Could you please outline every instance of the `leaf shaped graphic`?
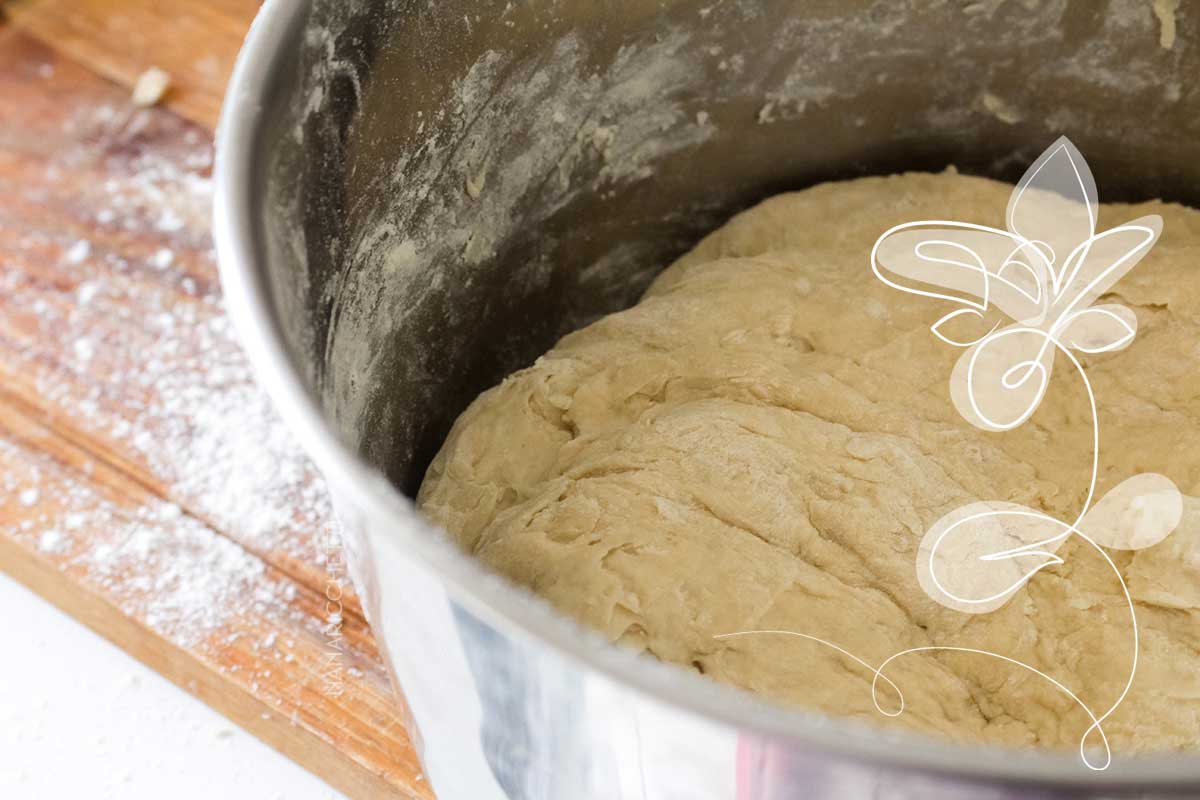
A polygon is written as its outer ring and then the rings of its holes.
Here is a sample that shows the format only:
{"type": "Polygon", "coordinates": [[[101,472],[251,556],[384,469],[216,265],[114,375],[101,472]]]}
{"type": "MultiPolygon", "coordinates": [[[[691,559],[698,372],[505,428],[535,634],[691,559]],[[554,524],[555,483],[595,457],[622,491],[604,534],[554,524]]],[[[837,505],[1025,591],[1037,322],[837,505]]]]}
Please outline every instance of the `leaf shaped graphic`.
{"type": "Polygon", "coordinates": [[[1052,316],[1059,317],[1088,307],[1110,289],[1142,259],[1156,241],[1162,230],[1162,218],[1157,215],[1148,215],[1103,232],[1080,244],[1069,255],[1063,271],[1063,278],[1052,304],[1052,316]]]}
{"type": "Polygon", "coordinates": [[[1106,304],[1088,308],[1074,313],[1065,320],[1057,337],[1062,344],[1084,353],[1100,353],[1120,350],[1129,345],[1137,334],[1137,317],[1128,307],[1118,304],[1106,304]]]}
{"type": "Polygon", "coordinates": [[[978,344],[986,338],[995,328],[990,329],[981,335],[972,340],[963,340],[955,338],[944,330],[948,326],[957,319],[967,317],[979,319],[983,318],[983,313],[974,308],[960,308],[945,315],[931,326],[930,330],[936,336],[943,341],[954,346],[966,348],[978,344]]]}
{"type": "Polygon", "coordinates": [[[917,557],[917,572],[920,585],[931,598],[944,606],[967,613],[978,614],[990,612],[1002,606],[1030,578],[1044,567],[1063,563],[1054,553],[1070,532],[1069,525],[1019,504],[996,501],[970,503],[958,508],[939,519],[922,538],[917,557]]]}
{"type": "Polygon", "coordinates": [[[1037,244],[1052,267],[1053,283],[1057,294],[1066,257],[1079,245],[1091,239],[1096,229],[1098,203],[1096,185],[1086,161],[1076,147],[1064,136],[1055,141],[1028,169],[1012,193],[1006,212],[1006,228],[1023,239],[1037,244]]]}
{"type": "MultiPolygon", "coordinates": [[[[1001,283],[1009,286],[1028,300],[1032,307],[1039,309],[1043,306],[1045,295],[1048,290],[1045,279],[1047,262],[1031,259],[1040,265],[1038,269],[1021,259],[1022,252],[1018,251],[1001,265],[996,272],[996,277],[1001,283]]],[[[1025,321],[1020,318],[1014,317],[1018,321],[1025,321]]],[[[1033,246],[1023,246],[1023,250],[1033,246]]],[[[1039,250],[1037,255],[1042,256],[1039,250]]]]}
{"type": "Polygon", "coordinates": [[[1136,550],[1150,547],[1162,541],[1178,526],[1183,514],[1183,497],[1174,483],[1167,477],[1154,473],[1142,473],[1127,479],[1105,494],[1088,512],[1078,526],[1079,531],[1099,545],[1113,549],[1136,550]]]}
{"type": "Polygon", "coordinates": [[[1045,317],[1051,295],[1050,266],[1039,248],[1004,231],[968,223],[933,221],[896,226],[879,238],[872,252],[872,266],[877,276],[886,284],[909,293],[952,302],[962,307],[984,312],[994,305],[1014,320],[1037,324],[1045,317]]]}

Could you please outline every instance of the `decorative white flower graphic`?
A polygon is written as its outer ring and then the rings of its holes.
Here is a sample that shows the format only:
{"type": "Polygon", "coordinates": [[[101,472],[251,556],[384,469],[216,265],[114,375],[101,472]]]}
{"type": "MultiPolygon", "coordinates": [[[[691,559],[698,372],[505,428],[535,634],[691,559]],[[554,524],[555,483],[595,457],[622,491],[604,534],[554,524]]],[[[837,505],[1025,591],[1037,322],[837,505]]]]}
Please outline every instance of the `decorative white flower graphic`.
{"type": "Polygon", "coordinates": [[[952,302],[959,306],[933,324],[931,331],[945,342],[966,349],[951,376],[951,394],[960,413],[975,426],[996,431],[1016,428],[1034,413],[1048,385],[1056,347],[1064,352],[1102,353],[1127,347],[1136,334],[1137,319],[1127,307],[1117,304],[1093,305],[1148,252],[1161,231],[1162,219],[1154,214],[1097,234],[1097,196],[1094,180],[1085,160],[1064,136],[1045,151],[1026,173],[1011,195],[1006,214],[1007,230],[954,221],[921,221],[895,226],[880,237],[872,251],[872,268],[881,281],[904,292],[952,302]],[[982,319],[993,306],[1015,322],[998,330],[998,325],[974,340],[956,340],[943,330],[962,318],[982,319]]]}
{"type": "Polygon", "coordinates": [[[1035,673],[1071,698],[1092,721],[1080,738],[1079,753],[1087,768],[1103,771],[1112,761],[1103,723],[1126,698],[1137,670],[1139,646],[1136,611],[1123,577],[1104,548],[1132,550],[1152,546],[1174,531],[1183,515],[1183,497],[1167,477],[1149,472],[1127,478],[1094,503],[1099,461],[1099,426],[1096,402],[1088,376],[1075,353],[1097,354],[1123,349],[1137,336],[1137,318],[1129,308],[1115,303],[1096,304],[1149,250],[1161,233],[1162,219],[1152,215],[1097,233],[1097,188],[1084,158],[1066,137],[1061,137],[1036,160],[1013,191],[1006,212],[1006,230],[946,219],[907,223],[890,228],[874,243],[871,266],[878,279],[896,289],[958,306],[934,323],[930,331],[944,342],[965,349],[950,375],[950,395],[962,418],[985,431],[1004,432],[1020,426],[1035,413],[1048,388],[1056,355],[1061,353],[1075,369],[1086,390],[1092,421],[1091,475],[1083,506],[1070,523],[1018,504],[999,501],[976,502],[954,509],[932,525],[919,544],[916,566],[920,585],[936,602],[966,613],[987,613],[1000,607],[1042,568],[1064,563],[1056,553],[1072,534],[1088,544],[1110,566],[1127,600],[1131,622],[1132,656],[1128,679],[1118,699],[1098,714],[1062,682],[1028,664],[996,652],[957,646],[923,646],[896,652],[876,667],[832,642],[802,633],[783,630],[740,631],[715,637],[720,639],[748,635],[785,635],[822,644],[844,654],[873,673],[872,696],[878,712],[894,718],[904,711],[904,693],[883,672],[898,658],[920,652],[951,651],[986,656],[1035,673]],[[999,322],[975,338],[956,338],[949,329],[982,322],[994,308],[1014,321],[1002,327],[999,322]],[[885,708],[878,697],[881,680],[898,697],[898,706],[885,708]],[[1094,761],[1087,745],[1094,734],[1102,756],[1094,761]]]}
{"type": "MultiPolygon", "coordinates": [[[[986,613],[1002,606],[1041,568],[1064,563],[1055,553],[1072,534],[1084,540],[1110,565],[1129,603],[1134,653],[1127,684],[1114,705],[1098,716],[1071,693],[1094,721],[1081,738],[1080,754],[1093,770],[1107,767],[1111,759],[1102,723],[1126,697],[1137,668],[1138,641],[1136,612],[1122,575],[1103,548],[1138,549],[1157,544],[1179,525],[1184,499],[1169,478],[1151,473],[1138,474],[1119,484],[1093,505],[1099,464],[1099,428],[1095,395],[1075,352],[1094,354],[1121,350],[1136,337],[1137,320],[1130,308],[1114,303],[1095,305],[1149,250],[1161,232],[1162,218],[1152,215],[1097,233],[1097,187],[1084,158],[1065,136],[1052,144],[1032,165],[1012,193],[1006,213],[1006,230],[953,221],[908,222],[883,233],[872,250],[872,268],[881,281],[905,292],[951,302],[959,306],[933,324],[931,332],[947,343],[964,349],[950,376],[950,396],[963,418],[981,429],[1000,432],[1019,427],[1035,413],[1048,387],[1056,355],[1062,353],[1075,368],[1086,389],[1093,427],[1091,477],[1083,507],[1074,521],[1068,523],[1016,503],[989,501],[967,504],[946,514],[929,529],[918,548],[917,568],[920,585],[938,603],[968,613],[986,613]],[[1015,321],[964,342],[945,332],[956,319],[983,319],[993,306],[1015,321]],[[1085,746],[1093,732],[1099,735],[1105,755],[1099,766],[1089,761],[1085,746]]],[[[1021,664],[1068,692],[1067,688],[1028,665],[1021,664]]]]}
{"type": "Polygon", "coordinates": [[[940,221],[905,223],[882,234],[872,251],[872,269],[883,282],[908,293],[954,302],[958,307],[938,320],[930,330],[946,343],[965,348],[950,377],[950,395],[965,420],[987,431],[1006,431],[1021,425],[1035,412],[1048,387],[1055,357],[1060,351],[1073,363],[1084,382],[1091,407],[1094,435],[1092,480],[1083,509],[1072,524],[1015,504],[990,501],[967,505],[944,516],[927,533],[919,549],[918,572],[923,588],[939,603],[970,613],[985,613],[1001,606],[1038,570],[1061,561],[1054,552],[1073,532],[1108,548],[1133,549],[1155,545],[1176,527],[1182,514],[1182,497],[1167,477],[1151,474],[1136,475],[1118,486],[1092,507],[1099,453],[1095,400],[1085,372],[1072,352],[1101,353],[1125,348],[1136,336],[1136,316],[1120,304],[1092,305],[1138,263],[1161,233],[1162,218],[1151,215],[1097,234],[1097,194],[1093,176],[1079,151],[1063,136],[1035,161],[1012,193],[1006,213],[1007,231],[961,222],[940,221]],[[966,342],[945,333],[954,319],[982,318],[993,306],[1016,321],[966,342]]]}

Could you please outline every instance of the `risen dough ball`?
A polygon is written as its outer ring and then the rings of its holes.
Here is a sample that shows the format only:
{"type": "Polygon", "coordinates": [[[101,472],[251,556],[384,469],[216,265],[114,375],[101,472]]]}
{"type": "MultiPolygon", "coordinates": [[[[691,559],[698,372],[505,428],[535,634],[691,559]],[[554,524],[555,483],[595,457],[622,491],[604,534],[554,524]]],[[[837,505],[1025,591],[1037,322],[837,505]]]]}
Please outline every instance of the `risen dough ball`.
{"type": "MultiPolygon", "coordinates": [[[[660,275],[638,305],[567,336],[550,353],[482,395],[459,419],[424,481],[419,500],[424,512],[477,558],[613,640],[789,704],[966,739],[1074,748],[1090,721],[1072,701],[1040,676],[995,659],[963,653],[913,654],[895,661],[887,674],[905,693],[907,711],[891,721],[871,704],[871,673],[831,648],[796,637],[761,635],[716,640],[715,635],[750,629],[782,629],[820,637],[874,664],[903,649],[934,644],[986,649],[1024,661],[1060,680],[1100,713],[1119,695],[1129,674],[1133,640],[1126,600],[1113,573],[1096,552],[1072,538],[1059,553],[1066,563],[1042,572],[997,612],[972,616],[935,604],[918,585],[914,558],[922,535],[939,516],[970,501],[1007,499],[1071,520],[1081,507],[1090,472],[1091,426],[1080,375],[1060,355],[1046,398],[1030,422],[1010,433],[987,433],[967,425],[950,403],[948,380],[959,351],[934,337],[928,327],[949,308],[884,286],[870,273],[869,252],[878,234],[896,223],[948,218],[1000,226],[1011,185],[947,173],[868,178],[776,197],[735,218],[660,275]]],[[[1187,495],[1200,493],[1200,212],[1173,205],[1103,206],[1102,229],[1153,212],[1165,218],[1157,247],[1114,290],[1139,318],[1138,338],[1127,350],[1083,359],[1101,409],[1100,494],[1139,471],[1163,472],[1187,495]]],[[[1116,750],[1191,747],[1200,728],[1200,515],[1189,497],[1182,526],[1163,543],[1136,553],[1112,552],[1136,602],[1143,650],[1132,692],[1105,727],[1116,750]]]]}

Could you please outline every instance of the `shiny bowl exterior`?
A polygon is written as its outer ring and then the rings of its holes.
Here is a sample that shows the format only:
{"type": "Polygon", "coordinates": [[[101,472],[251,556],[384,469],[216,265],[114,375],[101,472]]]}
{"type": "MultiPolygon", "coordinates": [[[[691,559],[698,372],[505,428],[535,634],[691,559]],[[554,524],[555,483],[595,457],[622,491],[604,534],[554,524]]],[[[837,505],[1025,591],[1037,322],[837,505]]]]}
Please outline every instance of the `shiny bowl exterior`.
{"type": "Polygon", "coordinates": [[[409,2],[405,0],[267,0],[248,38],[231,82],[218,136],[216,238],[228,307],[262,382],[328,479],[365,610],[411,712],[408,725],[440,798],[547,800],[605,798],[962,798],[1200,795],[1200,760],[1190,756],[1122,757],[1105,773],[1090,772],[1073,753],[1020,752],[937,741],[775,706],[695,675],[618,650],[482,568],[420,519],[410,498],[453,419],[479,392],[539,355],[567,330],[632,303],[656,271],[731,214],[774,192],[856,175],[947,166],[1013,180],[1058,133],[1067,132],[1087,156],[1108,199],[1159,196],[1200,205],[1200,101],[1189,77],[1200,72],[1200,17],[1181,13],[1172,45],[1147,3],[710,2],[409,2]]]}

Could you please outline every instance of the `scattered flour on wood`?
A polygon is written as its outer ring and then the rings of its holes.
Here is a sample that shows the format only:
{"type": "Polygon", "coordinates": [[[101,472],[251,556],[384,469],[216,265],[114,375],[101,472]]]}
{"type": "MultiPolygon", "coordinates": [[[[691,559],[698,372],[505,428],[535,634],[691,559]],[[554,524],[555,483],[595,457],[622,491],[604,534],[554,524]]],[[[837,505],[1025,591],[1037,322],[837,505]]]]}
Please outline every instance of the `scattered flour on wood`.
{"type": "Polygon", "coordinates": [[[271,572],[262,559],[287,564],[321,564],[334,548],[332,514],[323,482],[260,390],[221,306],[210,229],[212,152],[206,136],[169,114],[102,108],[81,109],[68,120],[63,131],[76,145],[58,148],[46,162],[46,183],[66,207],[92,209],[94,224],[88,241],[49,229],[30,234],[19,243],[12,267],[0,273],[0,309],[28,338],[17,344],[25,365],[20,378],[61,423],[73,426],[162,483],[165,500],[146,495],[129,504],[101,494],[82,476],[53,463],[30,463],[29,452],[0,437],[0,457],[22,466],[21,476],[4,475],[0,488],[26,510],[12,534],[104,590],[123,610],[182,647],[218,648],[214,636],[248,615],[293,630],[298,626],[318,631],[323,621],[295,610],[296,584],[271,572]],[[91,184],[56,179],[80,168],[98,168],[102,178],[91,184]],[[37,257],[50,245],[63,255],[55,265],[37,257]]]}

